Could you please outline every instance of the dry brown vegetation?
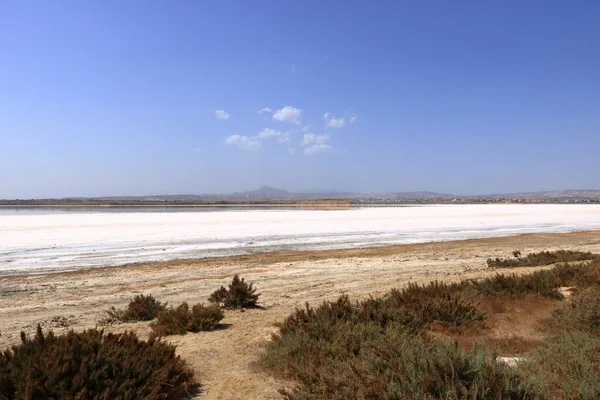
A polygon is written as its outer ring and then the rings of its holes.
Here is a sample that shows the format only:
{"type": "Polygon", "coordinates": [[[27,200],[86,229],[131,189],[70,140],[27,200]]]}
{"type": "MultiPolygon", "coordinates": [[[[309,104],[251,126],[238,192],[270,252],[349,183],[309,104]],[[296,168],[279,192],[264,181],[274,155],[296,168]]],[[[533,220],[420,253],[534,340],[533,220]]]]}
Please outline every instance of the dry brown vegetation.
{"type": "Polygon", "coordinates": [[[213,305],[205,306],[202,304],[196,304],[190,309],[187,303],[185,302],[173,309],[169,309],[158,314],[158,318],[150,325],[154,335],[158,336],[175,335],[181,335],[187,332],[213,331],[224,317],[223,311],[217,306],[213,305]]]}
{"type": "Polygon", "coordinates": [[[106,316],[99,322],[103,325],[119,322],[142,321],[149,321],[157,317],[159,313],[165,311],[167,307],[167,303],[162,303],[158,301],[151,295],[145,295],[142,294],[134,296],[125,309],[118,309],[112,306],[106,311],[106,316]]]}
{"type": "Polygon", "coordinates": [[[257,302],[260,295],[253,286],[253,284],[245,282],[244,278],[240,278],[236,273],[233,278],[231,284],[230,283],[226,289],[223,285],[209,296],[209,302],[224,308],[230,309],[251,308],[257,307],[257,302]]]}
{"type": "MultiPolygon", "coordinates": [[[[262,365],[281,378],[296,380],[297,385],[281,389],[282,395],[288,400],[365,398],[374,399],[498,399],[597,398],[600,394],[600,301],[600,260],[585,264],[563,264],[527,275],[502,274],[479,280],[447,284],[436,281],[426,285],[411,285],[401,290],[393,290],[384,296],[352,303],[347,295],[313,308],[309,306],[295,311],[280,324],[280,331],[273,335],[262,358],[262,365]],[[546,323],[545,336],[538,340],[517,336],[495,339],[486,333],[488,320],[500,321],[497,315],[518,304],[528,304],[534,307],[539,304],[557,310],[552,314],[540,312],[535,322],[546,323]],[[524,355],[526,359],[513,368],[497,360],[498,350],[524,355]],[[567,311],[563,296],[558,289],[566,286],[579,288],[567,311]],[[548,302],[559,303],[549,307],[548,302]],[[556,359],[565,364],[557,365],[556,359]]],[[[544,253],[541,258],[545,259],[554,255],[544,253]]]]}
{"type": "Polygon", "coordinates": [[[156,340],[142,341],[133,333],[108,334],[92,329],[78,333],[71,331],[67,335],[55,336],[51,331],[45,335],[39,326],[35,338],[28,338],[22,333],[22,343],[0,353],[0,399],[125,399],[178,400],[188,398],[199,390],[199,386],[194,379],[194,373],[179,356],[175,355],[175,346],[156,340]]]}
{"type": "Polygon", "coordinates": [[[535,267],[567,262],[582,261],[589,261],[600,258],[600,256],[590,252],[574,251],[569,250],[547,251],[532,253],[522,258],[519,249],[512,252],[514,258],[497,258],[493,259],[489,258],[487,262],[488,267],[494,268],[535,267]]]}

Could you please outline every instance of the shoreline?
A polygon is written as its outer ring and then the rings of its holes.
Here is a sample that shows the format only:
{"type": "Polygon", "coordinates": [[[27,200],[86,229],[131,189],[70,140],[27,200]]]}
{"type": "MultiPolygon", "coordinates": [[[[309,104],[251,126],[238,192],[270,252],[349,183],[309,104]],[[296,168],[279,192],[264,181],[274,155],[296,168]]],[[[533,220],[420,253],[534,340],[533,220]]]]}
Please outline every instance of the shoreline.
{"type": "Polygon", "coordinates": [[[38,277],[47,275],[58,276],[63,275],[72,276],[111,271],[128,270],[134,268],[168,268],[182,266],[192,266],[199,267],[216,265],[222,263],[258,263],[269,265],[285,261],[294,262],[329,260],[333,259],[382,257],[436,247],[445,244],[453,247],[500,244],[520,238],[531,240],[551,238],[586,237],[600,237],[600,230],[583,231],[560,233],[527,233],[515,235],[454,240],[433,241],[409,244],[400,244],[366,247],[317,250],[271,251],[260,252],[249,254],[230,255],[198,258],[183,258],[164,261],[144,261],[94,267],[78,267],[46,270],[40,269],[29,271],[0,271],[0,278],[11,277],[27,277],[34,276],[38,277]]]}
{"type": "Polygon", "coordinates": [[[449,205],[397,207],[370,207],[317,210],[307,207],[287,208],[279,207],[264,209],[253,207],[243,209],[228,207],[217,210],[210,208],[197,209],[189,208],[176,213],[165,210],[148,209],[138,212],[130,207],[123,210],[95,208],[97,212],[59,211],[29,211],[0,213],[0,234],[4,239],[0,247],[0,274],[17,274],[21,272],[42,273],[93,267],[116,266],[138,263],[248,255],[267,252],[328,251],[332,250],[373,248],[409,244],[511,236],[521,234],[554,233],[600,230],[600,205],[449,205]]]}

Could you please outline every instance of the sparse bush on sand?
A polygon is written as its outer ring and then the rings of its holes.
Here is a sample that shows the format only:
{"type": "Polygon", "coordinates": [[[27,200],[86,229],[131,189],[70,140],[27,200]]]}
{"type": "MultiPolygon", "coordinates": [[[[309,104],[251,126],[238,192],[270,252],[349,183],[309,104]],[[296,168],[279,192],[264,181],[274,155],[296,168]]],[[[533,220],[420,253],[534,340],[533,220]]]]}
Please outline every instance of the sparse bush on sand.
{"type": "Polygon", "coordinates": [[[133,297],[128,305],[125,309],[118,309],[114,307],[109,308],[106,312],[106,317],[100,322],[103,324],[108,324],[117,322],[148,321],[156,318],[158,314],[167,309],[167,303],[162,303],[158,301],[151,295],[147,295],[140,294],[133,297]]]}
{"type": "Polygon", "coordinates": [[[151,328],[155,336],[180,335],[190,332],[209,331],[215,329],[219,323],[224,317],[224,313],[218,306],[214,305],[205,306],[202,304],[196,304],[190,309],[188,304],[184,302],[179,306],[173,309],[169,309],[158,314],[158,319],[151,324],[151,328]]]}
{"type": "Polygon", "coordinates": [[[65,400],[88,399],[130,399],[171,400],[188,399],[200,387],[194,380],[194,373],[179,356],[175,355],[175,346],[157,340],[142,341],[133,333],[105,334],[101,331],[92,329],[78,333],[71,331],[64,335],[56,336],[51,332],[44,334],[38,325],[37,335],[31,339],[21,333],[22,343],[0,354],[0,399],[58,399],[65,400]]]}
{"type": "Polygon", "coordinates": [[[208,301],[221,307],[230,309],[249,308],[257,307],[258,296],[260,296],[253,287],[253,283],[248,284],[243,278],[241,278],[236,274],[233,278],[232,283],[228,285],[228,289],[222,286],[210,295],[208,301]]]}
{"type": "Polygon", "coordinates": [[[521,257],[521,252],[516,250],[512,253],[515,258],[509,259],[497,258],[493,259],[489,258],[486,265],[490,268],[503,268],[530,267],[541,266],[560,263],[579,261],[590,261],[600,258],[600,255],[587,252],[565,250],[551,251],[544,251],[530,254],[524,257],[521,257]]]}

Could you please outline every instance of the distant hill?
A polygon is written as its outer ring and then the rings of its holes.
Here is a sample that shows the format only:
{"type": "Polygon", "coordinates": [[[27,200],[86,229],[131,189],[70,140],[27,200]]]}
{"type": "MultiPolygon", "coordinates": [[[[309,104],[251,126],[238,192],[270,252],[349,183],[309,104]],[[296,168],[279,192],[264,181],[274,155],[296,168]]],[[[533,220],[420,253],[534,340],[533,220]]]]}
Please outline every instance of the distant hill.
{"type": "Polygon", "coordinates": [[[264,186],[255,190],[225,194],[207,194],[197,195],[191,194],[171,195],[135,196],[108,196],[88,198],[84,197],[75,197],[59,199],[15,200],[0,200],[0,205],[18,205],[22,204],[39,205],[66,204],[84,205],[107,204],[125,204],[138,205],[145,204],[156,205],[168,203],[173,204],[210,204],[256,202],[297,202],[307,200],[346,200],[352,203],[386,203],[498,203],[505,202],[548,203],[552,202],[565,203],[575,203],[600,202],[600,190],[577,190],[547,191],[523,193],[481,195],[459,195],[447,194],[425,191],[378,193],[359,193],[323,190],[318,190],[296,193],[268,186],[264,186]]]}
{"type": "Polygon", "coordinates": [[[292,197],[288,191],[268,186],[264,186],[256,190],[234,193],[229,196],[236,197],[252,199],[288,199],[292,197]]]}
{"type": "Polygon", "coordinates": [[[414,192],[401,192],[389,193],[389,196],[400,198],[453,198],[457,196],[448,194],[443,194],[434,192],[424,191],[418,191],[414,192]]]}

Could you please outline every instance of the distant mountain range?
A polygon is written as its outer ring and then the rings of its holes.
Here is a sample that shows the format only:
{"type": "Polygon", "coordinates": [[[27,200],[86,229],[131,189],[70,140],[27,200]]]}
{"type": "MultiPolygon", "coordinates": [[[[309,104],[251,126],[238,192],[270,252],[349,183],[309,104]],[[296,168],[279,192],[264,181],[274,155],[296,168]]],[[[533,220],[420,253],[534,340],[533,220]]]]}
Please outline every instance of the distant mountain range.
{"type": "Polygon", "coordinates": [[[27,204],[80,203],[92,204],[101,203],[218,203],[233,202],[237,203],[266,201],[271,202],[291,202],[305,200],[322,200],[326,199],[337,200],[343,199],[355,203],[457,203],[492,202],[600,202],[600,190],[571,190],[505,194],[477,195],[461,195],[447,194],[425,191],[378,193],[358,193],[329,190],[316,190],[296,193],[268,186],[264,186],[255,190],[227,194],[181,195],[127,196],[75,197],[60,199],[28,200],[0,200],[0,204],[27,204]]]}

